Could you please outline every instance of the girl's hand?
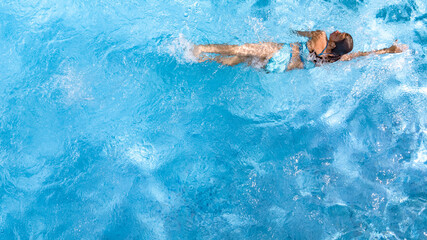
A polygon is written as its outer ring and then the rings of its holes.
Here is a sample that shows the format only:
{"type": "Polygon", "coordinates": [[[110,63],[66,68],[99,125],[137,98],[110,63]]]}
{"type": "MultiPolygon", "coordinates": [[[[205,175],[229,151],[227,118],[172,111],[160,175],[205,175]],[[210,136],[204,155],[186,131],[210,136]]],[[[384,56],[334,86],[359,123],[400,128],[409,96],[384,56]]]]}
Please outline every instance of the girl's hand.
{"type": "Polygon", "coordinates": [[[408,48],[408,46],[404,44],[398,44],[397,41],[399,40],[395,40],[395,41],[392,46],[387,49],[387,52],[390,53],[400,53],[407,50],[408,48]]]}
{"type": "Polygon", "coordinates": [[[341,56],[340,61],[348,61],[352,59],[353,57],[349,54],[345,54],[341,56]]]}

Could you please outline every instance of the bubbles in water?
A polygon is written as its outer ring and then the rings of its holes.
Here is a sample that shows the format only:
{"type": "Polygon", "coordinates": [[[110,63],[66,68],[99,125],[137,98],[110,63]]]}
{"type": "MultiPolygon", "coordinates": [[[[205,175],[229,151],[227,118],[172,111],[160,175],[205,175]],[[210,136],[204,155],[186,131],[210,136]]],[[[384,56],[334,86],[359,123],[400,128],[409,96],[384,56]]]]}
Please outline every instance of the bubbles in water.
{"type": "Polygon", "coordinates": [[[162,163],[159,158],[153,146],[151,145],[146,145],[148,144],[143,145],[137,144],[127,150],[127,156],[138,166],[142,169],[148,172],[154,171],[155,170],[159,167],[160,167],[162,163]]]}
{"type": "Polygon", "coordinates": [[[85,100],[91,100],[95,99],[90,95],[90,89],[87,85],[83,73],[78,73],[75,69],[71,67],[66,67],[62,74],[55,75],[51,78],[51,82],[46,83],[45,91],[50,91],[51,94],[55,94],[54,89],[59,90],[63,98],[62,100],[68,105],[85,100]]]}
{"type": "Polygon", "coordinates": [[[189,41],[185,38],[183,34],[179,34],[179,37],[173,40],[171,44],[167,47],[168,50],[170,55],[176,58],[179,62],[184,63],[194,63],[198,61],[196,57],[194,56],[193,52],[194,44],[189,41]]]}

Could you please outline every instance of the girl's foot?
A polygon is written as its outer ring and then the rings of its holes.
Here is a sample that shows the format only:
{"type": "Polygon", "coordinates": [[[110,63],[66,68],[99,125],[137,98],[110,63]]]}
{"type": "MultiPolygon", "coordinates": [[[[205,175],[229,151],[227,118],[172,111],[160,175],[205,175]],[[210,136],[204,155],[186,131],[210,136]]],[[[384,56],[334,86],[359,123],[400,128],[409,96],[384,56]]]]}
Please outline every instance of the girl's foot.
{"type": "Polygon", "coordinates": [[[195,58],[199,60],[200,61],[201,59],[200,54],[201,56],[202,50],[200,45],[194,45],[192,51],[193,54],[195,58]]]}
{"type": "Polygon", "coordinates": [[[398,40],[395,40],[395,41],[392,46],[388,48],[388,52],[391,53],[400,53],[407,50],[408,49],[408,45],[404,44],[398,44],[398,40]]]}

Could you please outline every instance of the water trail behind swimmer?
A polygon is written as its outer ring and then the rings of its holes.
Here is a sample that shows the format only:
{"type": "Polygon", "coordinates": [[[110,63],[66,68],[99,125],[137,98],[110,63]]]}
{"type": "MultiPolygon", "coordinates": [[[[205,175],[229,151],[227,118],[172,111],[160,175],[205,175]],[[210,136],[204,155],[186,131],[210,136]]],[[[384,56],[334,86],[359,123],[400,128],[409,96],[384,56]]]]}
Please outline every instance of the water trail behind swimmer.
{"type": "Polygon", "coordinates": [[[187,63],[193,63],[198,62],[198,59],[194,56],[193,52],[194,44],[193,44],[184,37],[183,34],[179,34],[178,38],[174,39],[171,44],[167,46],[169,54],[174,57],[180,62],[187,63]]]}

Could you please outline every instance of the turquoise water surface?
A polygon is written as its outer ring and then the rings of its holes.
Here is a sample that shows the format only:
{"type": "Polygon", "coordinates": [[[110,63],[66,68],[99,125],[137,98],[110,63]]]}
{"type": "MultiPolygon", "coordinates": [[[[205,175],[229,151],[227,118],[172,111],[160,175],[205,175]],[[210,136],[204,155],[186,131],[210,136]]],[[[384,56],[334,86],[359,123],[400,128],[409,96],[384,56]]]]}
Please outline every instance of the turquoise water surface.
{"type": "Polygon", "coordinates": [[[2,0],[0,4],[0,239],[427,239],[427,84],[426,80],[427,4],[421,0],[234,0],[131,0],[127,1],[107,0],[2,0]],[[241,65],[229,67],[210,62],[196,63],[188,52],[193,44],[219,43],[240,44],[248,42],[271,41],[290,43],[304,39],[291,34],[292,30],[317,30],[331,33],[337,29],[352,34],[355,52],[389,47],[396,38],[410,48],[402,54],[371,56],[311,69],[274,74],[241,65]]]}

